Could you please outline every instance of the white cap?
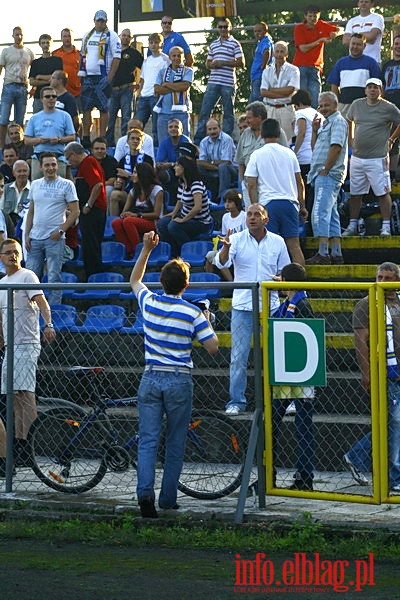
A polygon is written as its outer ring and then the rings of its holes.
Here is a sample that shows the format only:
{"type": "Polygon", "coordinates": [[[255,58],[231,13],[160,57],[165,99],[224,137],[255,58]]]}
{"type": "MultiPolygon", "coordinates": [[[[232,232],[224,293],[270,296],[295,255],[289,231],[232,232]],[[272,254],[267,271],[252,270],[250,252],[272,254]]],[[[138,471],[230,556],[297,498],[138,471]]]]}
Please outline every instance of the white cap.
{"type": "Polygon", "coordinates": [[[366,81],[365,86],[366,86],[370,84],[374,84],[383,88],[383,84],[381,80],[378,78],[370,78],[366,81]]]}

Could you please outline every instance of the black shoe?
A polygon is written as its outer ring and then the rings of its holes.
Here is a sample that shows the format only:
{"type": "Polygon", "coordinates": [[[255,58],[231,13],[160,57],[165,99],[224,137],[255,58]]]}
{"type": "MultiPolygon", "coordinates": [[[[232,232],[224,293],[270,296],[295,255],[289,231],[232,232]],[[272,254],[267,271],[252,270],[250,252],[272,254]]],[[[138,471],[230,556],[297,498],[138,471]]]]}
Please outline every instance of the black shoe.
{"type": "MultiPolygon", "coordinates": [[[[6,458],[4,457],[0,457],[0,478],[2,479],[6,477],[6,458]]],[[[12,474],[14,475],[16,474],[16,470],[14,465],[13,464],[12,474]]]]}
{"type": "Polygon", "coordinates": [[[159,504],[160,509],[165,510],[178,510],[180,507],[181,506],[176,503],[175,505],[171,506],[167,506],[159,504]]]}
{"type": "Polygon", "coordinates": [[[292,490],[305,491],[313,491],[313,477],[307,474],[296,472],[294,476],[294,482],[288,489],[292,490]]]}
{"type": "Polygon", "coordinates": [[[155,508],[154,500],[150,497],[148,496],[142,498],[138,501],[142,518],[157,518],[158,514],[155,508]]]}
{"type": "Polygon", "coordinates": [[[15,466],[24,467],[31,467],[33,464],[33,459],[30,445],[27,440],[23,439],[16,438],[14,441],[14,462],[15,466]]]}

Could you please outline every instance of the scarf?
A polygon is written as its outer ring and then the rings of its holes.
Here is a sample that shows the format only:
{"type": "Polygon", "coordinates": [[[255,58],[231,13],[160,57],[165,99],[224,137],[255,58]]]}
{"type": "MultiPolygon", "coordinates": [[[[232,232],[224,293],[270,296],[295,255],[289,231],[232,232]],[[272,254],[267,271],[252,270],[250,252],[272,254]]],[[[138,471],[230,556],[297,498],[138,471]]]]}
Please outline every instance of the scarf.
{"type": "Polygon", "coordinates": [[[386,332],[387,344],[386,351],[387,371],[387,375],[389,380],[395,380],[399,378],[399,371],[397,359],[394,350],[393,327],[393,323],[389,308],[386,304],[385,311],[386,309],[386,332]]]}
{"type": "MultiPolygon", "coordinates": [[[[143,162],[145,156],[144,152],[139,151],[137,155],[136,156],[136,161],[133,161],[133,157],[129,154],[125,155],[124,162],[124,170],[132,174],[133,173],[133,169],[135,165],[143,162]]],[[[133,188],[133,183],[130,179],[125,187],[125,191],[128,192],[133,188]]]]}
{"type": "Polygon", "coordinates": [[[295,311],[297,306],[301,300],[307,298],[306,291],[300,290],[295,293],[291,300],[287,299],[283,302],[280,305],[272,314],[272,318],[295,318],[295,311]]]}
{"type": "MultiPolygon", "coordinates": [[[[172,92],[173,100],[171,108],[171,112],[188,112],[187,99],[187,91],[177,92],[172,92]]],[[[173,71],[170,64],[165,71],[163,78],[163,82],[169,81],[171,70],[174,73],[173,82],[182,81],[186,68],[184,65],[180,65],[177,71],[173,71]]],[[[163,101],[165,95],[159,96],[159,98],[155,106],[154,105],[153,111],[157,113],[161,113],[163,101]]]]}
{"type": "MultiPolygon", "coordinates": [[[[100,67],[101,75],[107,75],[106,71],[105,60],[109,44],[110,38],[110,32],[107,27],[101,34],[98,46],[98,63],[100,67]]],[[[78,77],[86,77],[87,74],[86,69],[86,65],[87,45],[89,40],[95,31],[95,27],[83,38],[82,43],[81,56],[78,77]]]]}

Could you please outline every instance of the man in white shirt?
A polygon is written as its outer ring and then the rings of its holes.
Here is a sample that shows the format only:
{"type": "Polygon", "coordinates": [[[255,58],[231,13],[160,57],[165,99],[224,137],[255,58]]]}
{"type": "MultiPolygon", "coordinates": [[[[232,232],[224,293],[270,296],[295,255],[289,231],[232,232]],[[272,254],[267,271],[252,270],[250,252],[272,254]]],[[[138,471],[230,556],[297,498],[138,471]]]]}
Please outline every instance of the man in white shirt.
{"type": "MultiPolygon", "coordinates": [[[[222,241],[223,246],[216,258],[215,265],[219,268],[228,268],[234,265],[234,282],[247,282],[251,279],[255,282],[270,281],[278,274],[285,265],[291,262],[284,240],[280,236],[267,231],[268,215],[267,209],[260,204],[251,204],[247,210],[246,223],[248,229],[232,235],[230,229],[222,241]]],[[[234,289],[232,300],[231,333],[230,393],[230,400],[226,407],[226,413],[232,417],[246,410],[247,364],[250,351],[253,329],[253,314],[252,293],[250,289],[234,289]]],[[[279,306],[279,300],[277,292],[273,291],[270,296],[271,312],[279,306]]]]}
{"type": "Polygon", "coordinates": [[[372,57],[380,64],[381,62],[381,46],[384,29],[384,21],[383,16],[377,13],[372,13],[371,10],[374,4],[373,0],[358,0],[359,15],[354,17],[349,20],[346,26],[344,35],[342,40],[344,45],[349,46],[352,33],[359,33],[364,35],[366,39],[366,46],[364,51],[364,55],[372,57]]]}
{"type": "Polygon", "coordinates": [[[284,131],[288,140],[289,144],[294,134],[293,125],[295,119],[294,110],[291,100],[293,95],[300,87],[300,71],[297,67],[287,62],[288,52],[288,44],[284,41],[278,41],[274,47],[274,53],[275,63],[263,71],[260,93],[267,108],[267,116],[277,120],[284,131]]]}
{"type": "MultiPolygon", "coordinates": [[[[35,397],[36,379],[36,369],[41,347],[40,343],[39,312],[43,318],[45,325],[42,336],[44,342],[48,343],[54,340],[56,335],[51,320],[51,311],[42,290],[21,289],[15,291],[13,302],[14,328],[14,341],[12,349],[14,360],[13,387],[14,429],[15,433],[14,448],[14,459],[17,466],[30,466],[32,458],[27,438],[29,429],[37,414],[35,397]]],[[[13,284],[36,284],[40,282],[33,272],[21,267],[22,253],[20,244],[15,239],[5,239],[0,246],[0,257],[7,275],[2,279],[2,283],[13,284]]],[[[2,369],[1,394],[8,393],[7,385],[8,333],[8,290],[3,288],[0,292],[0,347],[6,349],[2,369]]],[[[6,431],[0,418],[0,477],[5,477],[5,457],[6,431]]]]}
{"type": "MultiPolygon", "coordinates": [[[[40,156],[40,162],[44,177],[32,182],[29,194],[30,203],[25,226],[25,245],[28,252],[27,259],[27,268],[31,269],[38,277],[42,277],[45,258],[48,280],[49,284],[61,282],[61,271],[65,246],[65,232],[74,225],[79,215],[78,199],[74,183],[57,175],[57,159],[54,153],[46,152],[40,156]]],[[[49,290],[49,304],[61,304],[61,290],[49,290]]]]}
{"type": "Polygon", "coordinates": [[[162,52],[163,40],[163,35],[156,33],[150,35],[148,39],[149,49],[151,53],[143,62],[140,75],[139,89],[137,93],[136,111],[134,116],[142,122],[144,128],[151,115],[152,119],[152,133],[154,145],[158,148],[157,125],[157,113],[152,111],[158,100],[154,93],[154,87],[159,71],[164,69],[171,63],[168,55],[162,52]]]}
{"type": "Polygon", "coordinates": [[[299,215],[305,220],[307,216],[307,212],[304,202],[304,184],[302,179],[300,166],[296,155],[288,148],[283,147],[278,143],[280,132],[280,127],[278,121],[274,119],[266,119],[261,125],[261,135],[265,143],[263,147],[253,152],[245,171],[251,203],[260,203],[268,209],[269,221],[269,230],[282,236],[285,240],[289,252],[293,261],[304,266],[305,262],[299,242],[299,215]]]}
{"type": "MultiPolygon", "coordinates": [[[[118,139],[115,150],[114,154],[114,158],[119,162],[125,156],[130,153],[130,149],[127,140],[127,134],[118,139]]],[[[144,141],[142,147],[142,151],[146,154],[150,156],[155,161],[154,145],[152,137],[144,132],[144,141]]],[[[139,129],[143,132],[143,122],[135,117],[128,122],[127,128],[128,132],[133,129],[139,129]]]]}

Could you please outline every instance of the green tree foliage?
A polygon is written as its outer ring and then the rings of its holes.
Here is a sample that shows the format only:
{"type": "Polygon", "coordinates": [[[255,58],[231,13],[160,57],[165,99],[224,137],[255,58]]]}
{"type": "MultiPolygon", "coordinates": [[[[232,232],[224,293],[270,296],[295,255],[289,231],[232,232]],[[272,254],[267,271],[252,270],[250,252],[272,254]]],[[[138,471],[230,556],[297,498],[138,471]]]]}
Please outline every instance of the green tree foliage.
{"type": "MultiPolygon", "coordinates": [[[[274,41],[284,40],[289,42],[289,62],[294,57],[293,28],[286,25],[300,22],[304,19],[303,9],[296,12],[288,12],[265,14],[257,14],[253,16],[239,17],[232,17],[233,35],[242,45],[246,62],[246,69],[237,69],[236,114],[243,112],[250,95],[250,67],[252,62],[256,44],[252,29],[243,29],[247,26],[252,26],[258,22],[263,21],[269,24],[269,31],[274,41]]],[[[199,113],[203,94],[208,81],[209,71],[205,65],[209,44],[219,36],[216,30],[206,33],[205,44],[201,50],[196,53],[195,63],[196,69],[194,83],[191,90],[191,96],[193,103],[193,113],[199,113]]],[[[341,37],[325,45],[325,61],[323,81],[324,90],[330,88],[324,82],[336,61],[348,52],[347,47],[342,44],[341,37]]],[[[357,9],[331,9],[328,13],[322,12],[321,18],[344,25],[353,15],[357,14],[357,9]]],[[[384,61],[390,59],[391,30],[394,26],[387,22],[383,44],[383,52],[382,57],[384,61]]],[[[390,17],[400,12],[399,6],[395,4],[388,6],[380,7],[376,5],[375,10],[385,17],[390,17]]],[[[219,19],[213,19],[212,27],[216,29],[219,19]]],[[[216,112],[220,112],[222,107],[216,107],[216,112]]]]}

